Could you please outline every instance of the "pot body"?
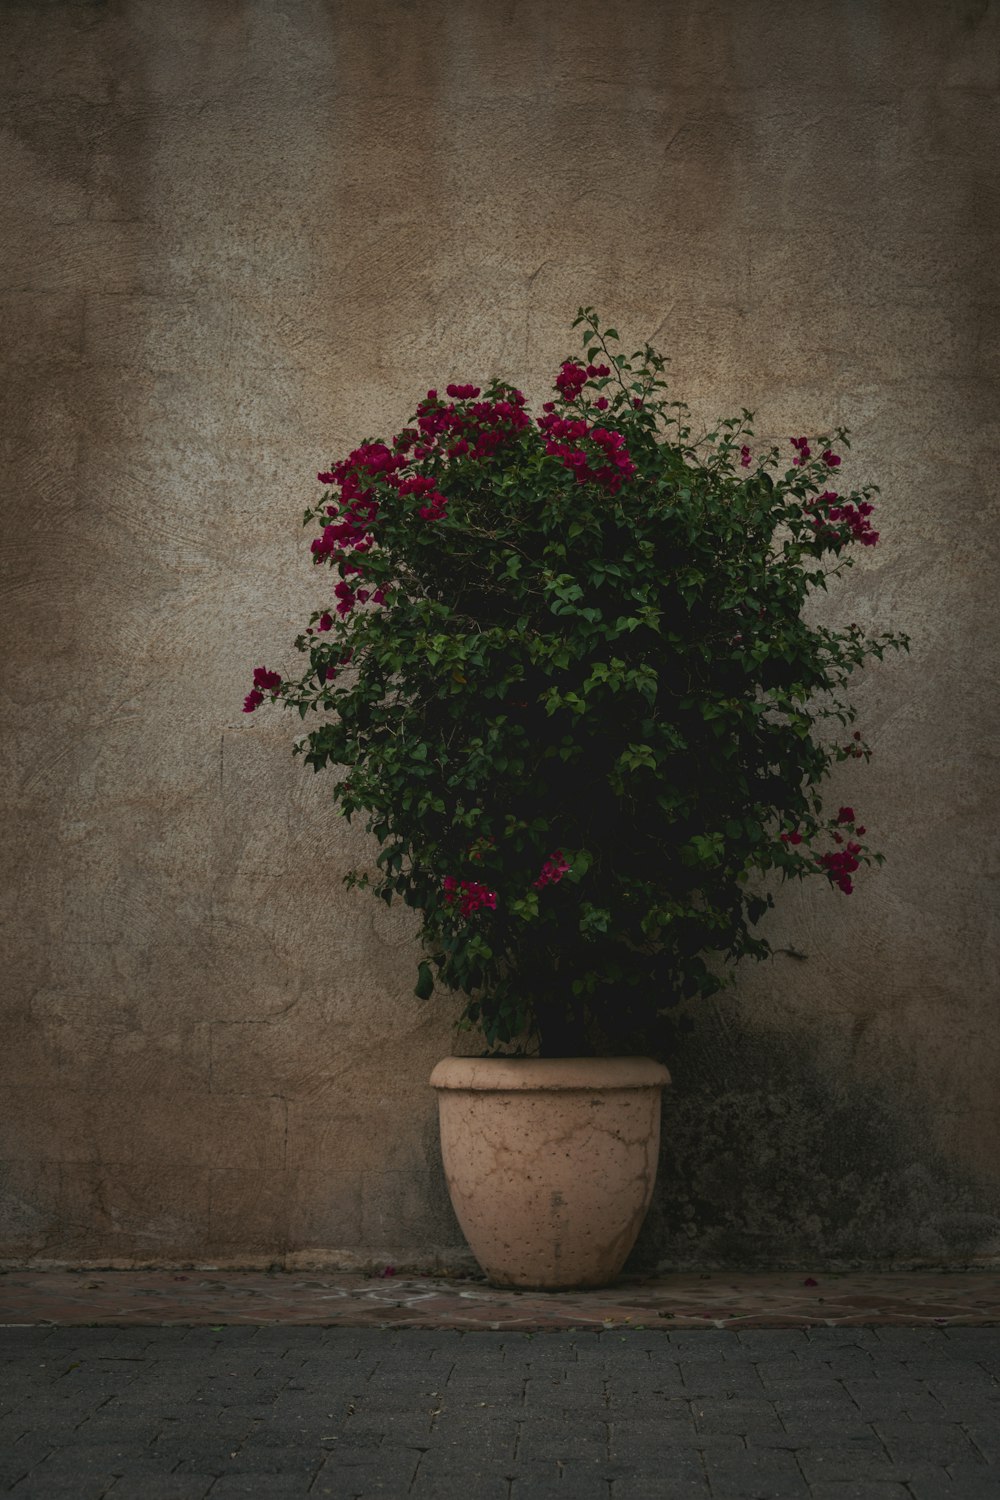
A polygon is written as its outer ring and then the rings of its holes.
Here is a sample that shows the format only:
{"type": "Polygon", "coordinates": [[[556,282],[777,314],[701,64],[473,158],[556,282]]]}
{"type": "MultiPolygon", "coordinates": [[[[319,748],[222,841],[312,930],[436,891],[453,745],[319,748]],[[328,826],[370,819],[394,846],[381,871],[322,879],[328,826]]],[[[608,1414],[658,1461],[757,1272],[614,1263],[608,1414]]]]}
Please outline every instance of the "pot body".
{"type": "Polygon", "coordinates": [[[605,1286],[617,1277],[634,1243],[650,1203],[658,1163],[661,1091],[670,1078],[666,1068],[649,1058],[447,1058],[436,1066],[430,1080],[438,1095],[443,1163],[452,1203],[468,1243],[492,1285],[553,1290],[605,1286]]]}

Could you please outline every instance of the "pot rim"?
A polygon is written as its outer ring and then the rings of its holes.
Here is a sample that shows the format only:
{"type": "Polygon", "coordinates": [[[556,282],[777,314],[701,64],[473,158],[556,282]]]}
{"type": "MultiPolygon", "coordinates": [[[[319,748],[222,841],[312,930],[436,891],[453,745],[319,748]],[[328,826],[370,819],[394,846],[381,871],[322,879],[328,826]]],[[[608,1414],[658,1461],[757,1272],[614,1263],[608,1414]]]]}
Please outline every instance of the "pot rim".
{"type": "Polygon", "coordinates": [[[566,1058],[482,1057],[455,1056],[442,1059],[431,1072],[430,1084],[434,1089],[498,1092],[539,1091],[602,1091],[661,1088],[671,1082],[667,1067],[649,1057],[570,1057],[566,1058]]]}

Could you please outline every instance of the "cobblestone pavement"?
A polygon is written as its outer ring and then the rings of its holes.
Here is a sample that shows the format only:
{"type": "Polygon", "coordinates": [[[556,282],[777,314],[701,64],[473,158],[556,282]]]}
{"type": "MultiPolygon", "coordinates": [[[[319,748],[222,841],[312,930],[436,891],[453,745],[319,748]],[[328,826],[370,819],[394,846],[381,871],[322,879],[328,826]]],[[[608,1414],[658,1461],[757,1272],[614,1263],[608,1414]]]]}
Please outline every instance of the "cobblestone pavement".
{"type": "Polygon", "coordinates": [[[676,1331],[626,1328],[542,1333],[237,1325],[224,1327],[8,1327],[1,1329],[0,1489],[14,1496],[98,1500],[219,1500],[234,1496],[398,1497],[402,1500],[653,1500],[997,1500],[1000,1495],[1000,1328],[857,1327],[676,1331]]]}
{"type": "Polygon", "coordinates": [[[137,1271],[13,1270],[0,1274],[0,1325],[27,1323],[207,1324],[264,1323],[537,1331],[542,1329],[630,1327],[705,1328],[793,1327],[898,1324],[937,1326],[1000,1323],[1000,1275],[996,1271],[796,1272],[771,1273],[691,1272],[652,1278],[624,1278],[612,1288],[597,1291],[545,1293],[498,1291],[479,1278],[451,1279],[398,1274],[393,1266],[382,1266],[380,1274],[229,1271],[211,1267],[137,1271]]]}

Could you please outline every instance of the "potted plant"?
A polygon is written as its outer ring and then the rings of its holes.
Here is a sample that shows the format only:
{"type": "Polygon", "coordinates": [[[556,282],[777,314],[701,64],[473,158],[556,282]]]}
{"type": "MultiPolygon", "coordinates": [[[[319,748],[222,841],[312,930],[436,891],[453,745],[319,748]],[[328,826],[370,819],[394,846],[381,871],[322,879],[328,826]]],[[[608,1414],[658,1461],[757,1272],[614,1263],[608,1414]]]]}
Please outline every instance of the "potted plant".
{"type": "Polygon", "coordinates": [[[739,959],[772,951],[758,927],[780,881],[818,875],[849,895],[856,870],[876,860],[852,807],[824,810],[822,785],[837,763],[870,755],[844,691],[854,671],[906,638],[811,623],[802,612],[810,595],[852,564],[852,548],[874,546],[873,485],[842,495],[836,487],[847,430],[755,452],[750,410],[694,440],[685,404],[667,399],[663,358],[648,345],[627,358],[590,308],[579,310],[583,356],[566,360],[537,419],[520,391],[502,381],[427,391],[411,422],[388,442],[368,441],[319,476],[324,494],[306,513],[315,564],[333,569],[333,595],[295,642],[306,668],[292,680],[258,667],[246,712],[271,696],[315,723],[295,746],[316,772],[329,767],[340,812],[362,816],[380,846],[374,871],[350,871],[345,880],[420,912],[423,953],[416,961],[416,995],[447,989],[461,997],[460,1027],[481,1033],[488,1056],[447,1059],[437,1070],[446,1170],[461,1223],[487,1273],[501,1284],[597,1285],[616,1276],[640,1226],[653,1186],[663,1065],[642,1054],[661,1050],[663,1018],[678,1002],[718,991],[739,959]],[[623,1202],[601,1207],[585,1194],[602,1176],[623,1202]],[[607,1161],[568,1154],[587,1139],[607,1161]],[[574,1224],[590,1247],[570,1248],[574,1224]],[[543,1248],[525,1249],[536,1228],[543,1248]]]}

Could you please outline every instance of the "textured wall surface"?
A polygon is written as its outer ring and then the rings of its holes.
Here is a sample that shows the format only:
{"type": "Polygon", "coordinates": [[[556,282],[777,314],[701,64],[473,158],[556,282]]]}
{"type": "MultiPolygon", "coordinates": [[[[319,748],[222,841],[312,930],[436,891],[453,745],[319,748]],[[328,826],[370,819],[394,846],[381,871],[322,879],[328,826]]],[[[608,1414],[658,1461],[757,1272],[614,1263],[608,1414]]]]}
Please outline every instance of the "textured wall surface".
{"type": "Polygon", "coordinates": [[[705,1009],[670,1061],[661,1188],[634,1263],[966,1262],[1000,1257],[1000,1033],[997,1026],[997,448],[1000,25],[996,0],[522,0],[272,0],[0,0],[0,302],[2,318],[4,948],[0,1221],[8,1260],[460,1266],[467,1258],[443,1189],[428,1072],[451,1045],[450,1017],[413,999],[413,928],[340,880],[361,847],[289,751],[296,724],[276,710],[240,714],[250,667],[288,663],[292,634],[330,586],[312,572],[299,520],[318,470],[363,436],[395,431],[427,385],[500,373],[545,400],[578,303],[592,302],[636,344],[647,336],[671,356],[674,390],[707,416],[754,406],[761,436],[852,426],[850,477],[882,485],[881,538],[825,609],[912,635],[914,651],[868,673],[857,694],[876,757],[838,784],[890,858],[847,900],[821,886],[790,891],[773,931],[807,958],[780,956],[705,1009]]]}

